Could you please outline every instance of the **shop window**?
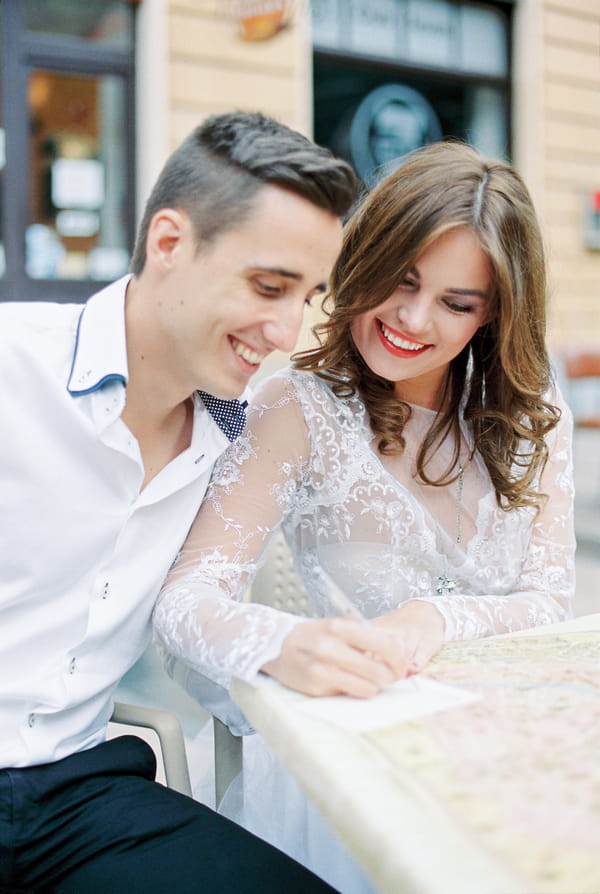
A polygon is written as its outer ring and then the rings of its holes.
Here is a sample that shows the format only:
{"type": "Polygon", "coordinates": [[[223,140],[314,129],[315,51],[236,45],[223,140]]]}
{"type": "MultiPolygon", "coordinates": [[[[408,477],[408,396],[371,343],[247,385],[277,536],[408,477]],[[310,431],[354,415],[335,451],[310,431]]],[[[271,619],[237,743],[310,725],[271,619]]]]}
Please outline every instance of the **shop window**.
{"type": "Polygon", "coordinates": [[[440,138],[462,138],[490,156],[510,157],[510,2],[480,3],[469,0],[352,0],[312,0],[314,57],[315,138],[349,160],[367,185],[395,166],[399,158],[407,152],[440,138]]]}
{"type": "Polygon", "coordinates": [[[77,0],[0,0],[0,27],[3,57],[0,119],[6,152],[0,154],[2,199],[0,218],[0,263],[0,298],[21,299],[84,300],[94,289],[126,272],[132,244],[135,215],[133,198],[134,120],[134,6],[124,0],[89,0],[84,5],[77,0]]]}
{"type": "Polygon", "coordinates": [[[129,49],[133,47],[133,30],[131,26],[131,5],[126,3],[103,0],[47,0],[24,0],[23,9],[23,26],[27,31],[55,35],[59,37],[69,36],[79,38],[92,44],[100,44],[129,49]]]}

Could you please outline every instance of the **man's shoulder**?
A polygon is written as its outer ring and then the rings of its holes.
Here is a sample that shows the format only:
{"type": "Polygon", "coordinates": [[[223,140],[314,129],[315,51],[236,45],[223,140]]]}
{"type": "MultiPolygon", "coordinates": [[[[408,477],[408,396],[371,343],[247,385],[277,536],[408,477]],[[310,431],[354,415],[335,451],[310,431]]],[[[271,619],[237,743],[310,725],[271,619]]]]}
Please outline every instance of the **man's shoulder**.
{"type": "Polygon", "coordinates": [[[24,301],[6,301],[0,302],[0,315],[7,324],[29,326],[35,329],[50,327],[60,327],[73,318],[78,318],[84,306],[83,304],[22,300],[24,301]]]}
{"type": "Polygon", "coordinates": [[[0,302],[0,338],[6,343],[13,341],[20,341],[26,334],[28,338],[43,337],[57,337],[59,333],[71,333],[76,326],[83,307],[81,304],[63,304],[51,302],[28,301],[18,302],[0,302]]]}
{"type": "Polygon", "coordinates": [[[28,367],[32,373],[34,368],[39,371],[43,368],[62,374],[70,363],[76,338],[77,326],[83,305],[24,301],[22,302],[0,302],[0,361],[5,382],[10,380],[12,370],[18,379],[24,366],[28,367]]]}

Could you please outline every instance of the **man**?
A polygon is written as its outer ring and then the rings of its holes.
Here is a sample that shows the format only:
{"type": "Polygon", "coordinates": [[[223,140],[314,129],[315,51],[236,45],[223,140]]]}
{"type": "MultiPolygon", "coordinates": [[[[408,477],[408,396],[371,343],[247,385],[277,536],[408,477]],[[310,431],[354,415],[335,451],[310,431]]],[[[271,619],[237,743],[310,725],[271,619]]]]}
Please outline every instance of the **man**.
{"type": "Polygon", "coordinates": [[[298,134],[258,114],[236,113],[213,117],[197,128],[168,161],[147,204],[132,262],[133,273],[93,296],[85,306],[24,303],[0,305],[1,437],[0,631],[0,891],[72,894],[155,892],[323,892],[332,890],[296,864],[201,805],[154,783],[153,756],[144,742],[132,736],[104,742],[115,686],[147,646],[154,599],[193,519],[216,458],[243,428],[242,396],[249,379],[270,351],[293,349],[307,300],[323,291],[341,243],[341,220],[355,196],[351,168],[298,134]]]}

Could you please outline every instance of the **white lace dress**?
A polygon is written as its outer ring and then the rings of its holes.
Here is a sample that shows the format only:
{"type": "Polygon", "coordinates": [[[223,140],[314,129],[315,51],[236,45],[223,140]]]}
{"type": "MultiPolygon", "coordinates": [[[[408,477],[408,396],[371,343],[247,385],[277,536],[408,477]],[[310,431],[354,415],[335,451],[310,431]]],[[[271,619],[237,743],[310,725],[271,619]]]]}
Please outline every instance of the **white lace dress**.
{"type": "MultiPolygon", "coordinates": [[[[366,617],[378,616],[413,598],[433,602],[446,618],[446,639],[467,639],[555,622],[569,617],[574,587],[573,485],[571,447],[571,415],[558,394],[552,398],[563,410],[561,421],[549,437],[549,459],[538,486],[548,497],[537,516],[531,508],[504,512],[497,505],[487,470],[477,454],[469,461],[471,437],[466,423],[462,427],[461,461],[464,468],[463,481],[437,488],[420,484],[415,477],[415,453],[433,418],[433,411],[415,406],[405,429],[407,447],[400,457],[378,455],[361,399],[337,399],[323,381],[311,374],[286,368],[261,385],[250,408],[246,431],[219,460],[203,506],[157,603],[154,620],[158,639],[186,672],[176,675],[194,692],[197,672],[227,689],[233,676],[252,681],[262,665],[278,654],[283,637],[302,619],[266,606],[243,601],[273,532],[281,526],[316,615],[336,614],[328,595],[332,584],[342,589],[366,617]]],[[[344,894],[370,890],[368,885],[314,825],[318,822],[289,779],[284,782],[265,761],[260,745],[252,745],[244,751],[248,787],[243,823],[322,874],[344,894]],[[249,751],[261,750],[260,763],[253,772],[249,751]]],[[[447,443],[439,449],[429,470],[432,478],[447,468],[453,448],[447,443]]]]}

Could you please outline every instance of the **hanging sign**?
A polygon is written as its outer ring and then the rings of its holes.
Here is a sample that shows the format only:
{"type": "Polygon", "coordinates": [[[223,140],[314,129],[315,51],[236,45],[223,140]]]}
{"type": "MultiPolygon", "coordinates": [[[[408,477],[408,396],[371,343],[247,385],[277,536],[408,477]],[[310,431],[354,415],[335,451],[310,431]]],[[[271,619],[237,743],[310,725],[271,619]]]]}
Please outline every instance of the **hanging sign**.
{"type": "Polygon", "coordinates": [[[280,31],[287,24],[289,9],[289,0],[239,0],[236,4],[236,17],[242,39],[250,41],[258,41],[270,38],[280,31]]]}

